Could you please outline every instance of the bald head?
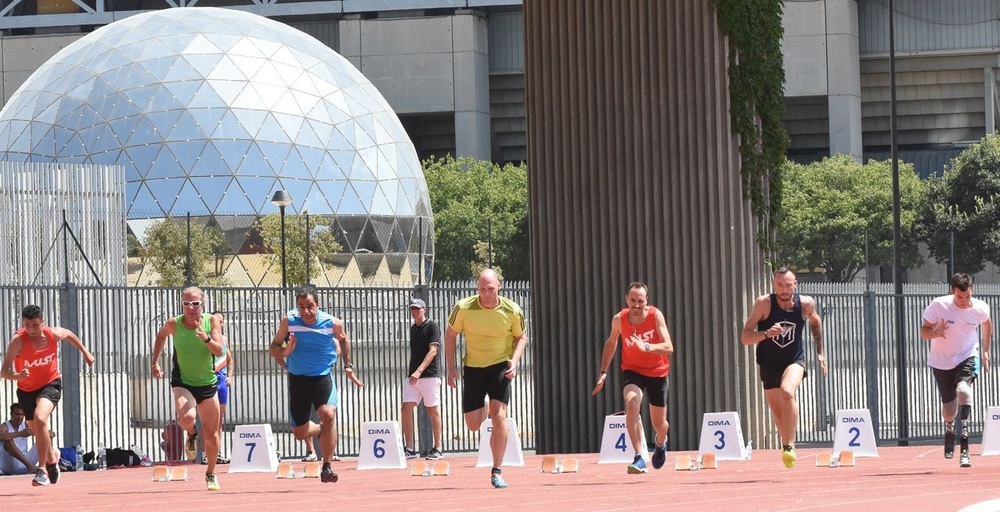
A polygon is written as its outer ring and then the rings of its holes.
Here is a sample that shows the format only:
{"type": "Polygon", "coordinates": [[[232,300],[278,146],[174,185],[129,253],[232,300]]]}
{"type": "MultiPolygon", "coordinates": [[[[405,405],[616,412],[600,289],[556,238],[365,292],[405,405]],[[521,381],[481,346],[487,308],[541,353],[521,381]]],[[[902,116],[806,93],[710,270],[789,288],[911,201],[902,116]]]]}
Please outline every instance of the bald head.
{"type": "Polygon", "coordinates": [[[488,309],[496,308],[499,304],[499,298],[498,294],[500,287],[500,282],[498,274],[492,269],[486,268],[480,272],[477,282],[479,294],[479,301],[481,306],[488,309]]]}

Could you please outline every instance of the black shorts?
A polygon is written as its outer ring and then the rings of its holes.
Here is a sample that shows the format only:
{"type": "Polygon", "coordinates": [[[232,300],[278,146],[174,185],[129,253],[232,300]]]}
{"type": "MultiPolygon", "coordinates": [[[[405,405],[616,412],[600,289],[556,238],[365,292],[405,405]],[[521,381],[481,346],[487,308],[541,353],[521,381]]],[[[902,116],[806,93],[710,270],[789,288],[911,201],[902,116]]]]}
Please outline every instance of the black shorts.
{"type": "Polygon", "coordinates": [[[324,405],[338,407],[338,398],[335,386],[330,374],[318,376],[300,376],[288,373],[289,414],[291,425],[295,427],[305,425],[310,421],[311,411],[324,405]]]}
{"type": "Polygon", "coordinates": [[[496,400],[509,405],[511,390],[511,380],[504,376],[509,364],[505,361],[490,366],[481,368],[464,366],[463,371],[463,414],[484,408],[484,400],[488,395],[491,400],[496,400]]]}
{"type": "Polygon", "coordinates": [[[57,405],[61,398],[62,387],[61,378],[57,378],[36,391],[24,391],[19,388],[17,390],[18,401],[24,412],[26,420],[34,420],[34,418],[38,398],[45,398],[52,402],[53,406],[57,405]]]}
{"type": "MultiPolygon", "coordinates": [[[[764,390],[780,388],[784,371],[791,365],[796,364],[805,368],[805,360],[796,360],[784,365],[771,366],[769,365],[759,365],[759,371],[764,390]]],[[[806,370],[803,372],[803,380],[807,374],[806,370]]]]}
{"type": "Polygon", "coordinates": [[[669,387],[669,377],[652,377],[643,375],[631,370],[623,370],[623,387],[630,384],[634,385],[640,388],[651,406],[665,407],[667,403],[667,395],[669,387]]]}
{"type": "Polygon", "coordinates": [[[957,385],[961,382],[966,382],[971,386],[975,381],[978,374],[978,359],[975,355],[966,359],[953,369],[947,370],[932,368],[934,377],[941,397],[942,403],[948,403],[957,399],[957,385]]]}
{"type": "Polygon", "coordinates": [[[189,391],[194,398],[197,404],[199,404],[206,400],[213,398],[217,394],[218,388],[217,384],[209,386],[193,386],[185,384],[179,380],[171,379],[171,387],[176,388],[181,388],[189,391]]]}

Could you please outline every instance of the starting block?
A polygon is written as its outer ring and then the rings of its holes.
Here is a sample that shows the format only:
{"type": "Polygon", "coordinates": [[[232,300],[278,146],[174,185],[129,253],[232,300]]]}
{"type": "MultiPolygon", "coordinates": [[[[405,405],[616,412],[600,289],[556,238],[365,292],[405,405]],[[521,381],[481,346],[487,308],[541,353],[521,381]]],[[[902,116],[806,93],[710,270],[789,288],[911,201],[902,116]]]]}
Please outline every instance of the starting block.
{"type": "Polygon", "coordinates": [[[717,469],[717,459],[715,453],[704,453],[700,459],[699,464],[702,469],[717,469]]]}
{"type": "Polygon", "coordinates": [[[450,464],[444,460],[436,461],[432,464],[422,460],[420,461],[414,461],[411,466],[410,476],[422,476],[426,477],[433,476],[450,476],[450,464]]]}
{"type": "Polygon", "coordinates": [[[816,464],[817,467],[828,467],[833,468],[842,466],[849,467],[854,467],[856,463],[854,452],[849,450],[842,450],[839,455],[839,457],[835,457],[829,452],[822,452],[817,455],[816,464]]]}
{"type": "Polygon", "coordinates": [[[690,456],[683,455],[679,456],[675,459],[675,471],[685,471],[693,469],[692,460],[690,456]]]}
{"type": "Polygon", "coordinates": [[[304,468],[304,478],[319,478],[321,470],[321,462],[317,461],[307,462],[304,468]]]}
{"type": "Polygon", "coordinates": [[[575,458],[567,458],[560,461],[553,456],[543,456],[542,472],[554,474],[563,473],[575,473],[579,472],[579,460],[575,458]]]}
{"type": "Polygon", "coordinates": [[[562,465],[562,473],[575,473],[579,472],[579,460],[576,458],[568,458],[563,460],[562,465]]]}
{"type": "Polygon", "coordinates": [[[412,463],[411,467],[410,476],[432,476],[432,471],[427,461],[419,460],[412,463]]]}
{"type": "Polygon", "coordinates": [[[817,455],[816,462],[816,467],[830,467],[832,460],[832,454],[829,452],[822,452],[817,455]]]}
{"type": "Polygon", "coordinates": [[[713,453],[703,453],[699,459],[695,460],[691,456],[683,455],[678,456],[675,460],[675,471],[697,471],[703,469],[717,469],[717,456],[713,453]]]}
{"type": "Polygon", "coordinates": [[[853,451],[848,450],[844,450],[840,452],[839,464],[840,466],[853,467],[856,465],[855,456],[853,451]]]}
{"type": "Polygon", "coordinates": [[[446,461],[440,460],[434,462],[432,469],[432,476],[450,476],[450,464],[446,461]]]}
{"type": "Polygon", "coordinates": [[[187,481],[187,468],[182,466],[176,467],[161,466],[154,466],[152,481],[156,482],[179,481],[187,481]]]}
{"type": "Polygon", "coordinates": [[[281,479],[286,479],[295,477],[293,468],[292,463],[288,462],[282,462],[278,464],[276,478],[281,479]]]}

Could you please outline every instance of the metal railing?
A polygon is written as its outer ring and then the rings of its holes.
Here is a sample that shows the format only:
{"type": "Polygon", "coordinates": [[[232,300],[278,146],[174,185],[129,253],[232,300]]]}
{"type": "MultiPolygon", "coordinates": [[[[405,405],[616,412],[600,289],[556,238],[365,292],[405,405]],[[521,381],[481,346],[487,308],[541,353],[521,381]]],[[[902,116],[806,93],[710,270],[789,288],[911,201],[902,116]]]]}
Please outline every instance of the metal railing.
{"type": "MultiPolygon", "coordinates": [[[[179,290],[159,288],[80,288],[72,287],[3,287],[4,296],[10,297],[9,307],[0,309],[0,325],[11,331],[20,326],[20,308],[29,303],[42,306],[49,325],[61,325],[74,330],[97,358],[93,367],[81,368],[82,358],[72,346],[64,343],[61,353],[64,391],[51,423],[61,445],[82,444],[87,451],[101,444],[111,447],[136,445],[156,460],[165,458],[159,446],[164,426],[175,417],[168,377],[152,378],[150,357],[155,334],[169,316],[179,314],[179,290]]],[[[346,379],[339,364],[333,372],[340,399],[337,418],[339,455],[356,455],[359,451],[362,422],[399,420],[403,385],[409,358],[410,296],[422,296],[428,304],[428,316],[444,328],[449,311],[457,299],[477,293],[474,283],[440,283],[431,288],[343,288],[319,290],[320,306],[343,320],[351,343],[353,361],[364,388],[356,388],[346,379]]],[[[285,376],[266,352],[282,315],[294,306],[293,291],[262,288],[206,289],[207,313],[217,309],[226,313],[225,333],[235,354],[235,375],[222,438],[223,452],[229,453],[234,425],[269,423],[276,435],[277,450],[284,456],[304,455],[304,444],[293,439],[288,422],[285,376]]],[[[518,422],[524,449],[535,449],[531,352],[525,352],[520,374],[513,386],[509,415],[518,422]]],[[[458,389],[442,387],[443,438],[445,451],[473,451],[478,449],[478,433],[466,430],[460,406],[461,383],[458,389]]],[[[526,284],[507,283],[502,294],[521,304],[530,313],[529,291],[526,284]]],[[[4,380],[0,390],[0,403],[4,409],[16,399],[14,382],[4,380]]],[[[171,360],[169,343],[161,364],[171,360]]],[[[418,445],[427,448],[430,440],[422,439],[418,445]]],[[[459,354],[464,350],[460,337],[459,354]]]]}

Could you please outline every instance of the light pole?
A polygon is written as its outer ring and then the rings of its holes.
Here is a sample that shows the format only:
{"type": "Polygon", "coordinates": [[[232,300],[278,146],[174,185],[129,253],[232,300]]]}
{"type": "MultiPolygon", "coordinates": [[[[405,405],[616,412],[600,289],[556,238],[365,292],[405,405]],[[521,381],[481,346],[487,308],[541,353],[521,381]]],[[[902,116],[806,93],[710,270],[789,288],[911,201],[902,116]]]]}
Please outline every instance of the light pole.
{"type": "Polygon", "coordinates": [[[280,211],[281,225],[281,257],[282,287],[283,289],[287,287],[286,258],[285,213],[285,208],[292,203],[292,199],[289,193],[284,190],[276,190],[270,202],[279,207],[280,211]]]}

